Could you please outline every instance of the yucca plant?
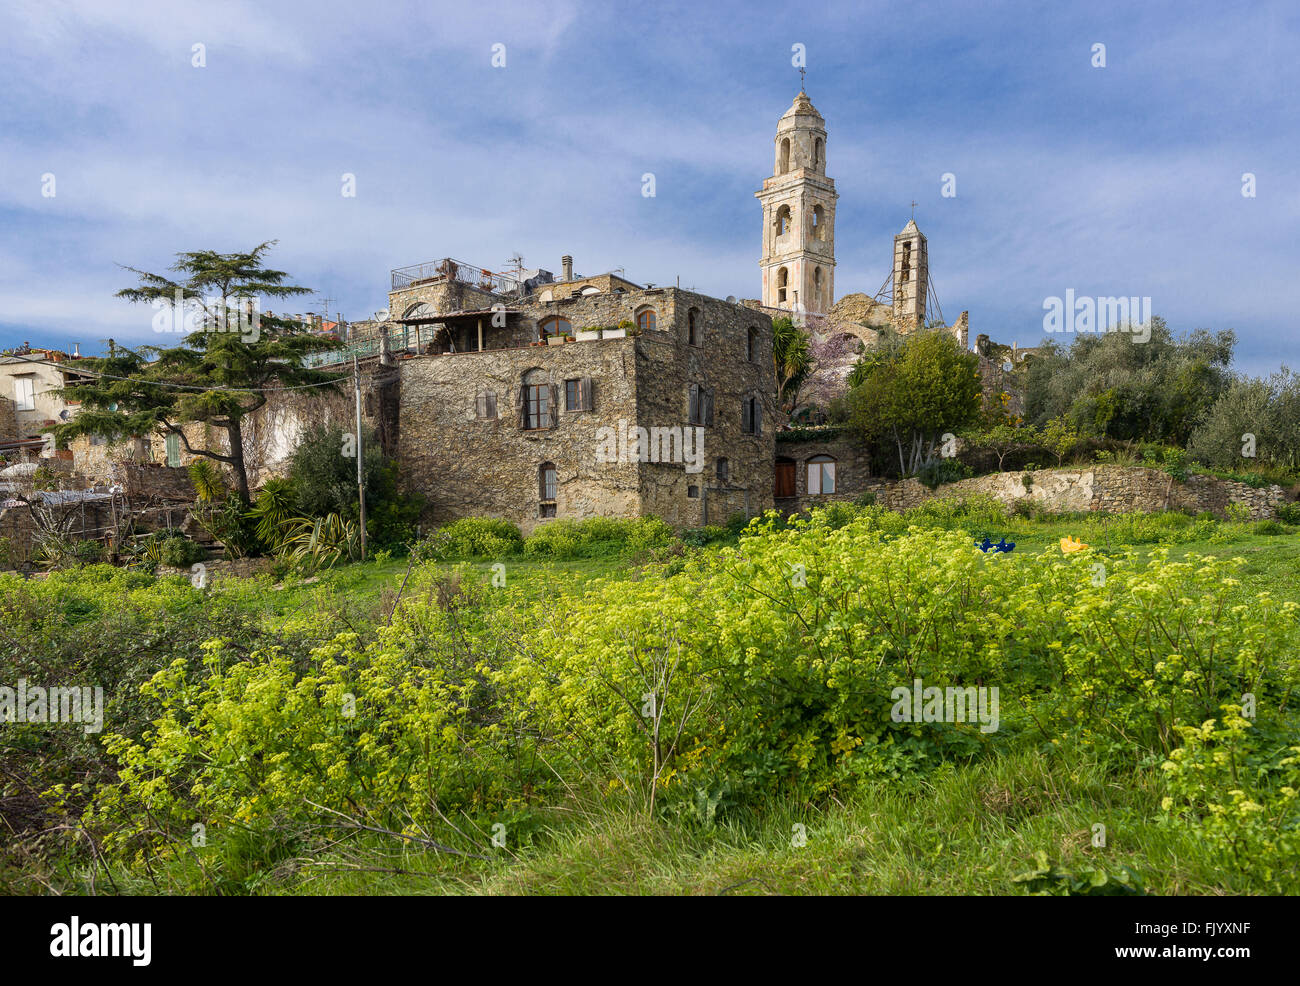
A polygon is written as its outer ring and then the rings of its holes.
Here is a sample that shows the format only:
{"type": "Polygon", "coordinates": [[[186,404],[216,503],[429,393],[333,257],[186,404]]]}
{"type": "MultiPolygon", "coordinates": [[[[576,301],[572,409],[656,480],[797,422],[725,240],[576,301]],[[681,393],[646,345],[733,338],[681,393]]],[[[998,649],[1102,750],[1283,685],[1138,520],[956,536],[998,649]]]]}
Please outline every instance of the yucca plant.
{"type": "Polygon", "coordinates": [[[292,481],[280,479],[271,479],[264,484],[251,509],[250,516],[255,522],[255,529],[259,540],[273,552],[278,552],[288,532],[289,525],[293,521],[294,491],[292,481]]]}
{"type": "Polygon", "coordinates": [[[331,567],[345,557],[350,561],[359,556],[359,529],[356,523],[345,520],[337,513],[332,513],[320,518],[299,517],[288,522],[288,532],[281,544],[281,554],[298,567],[309,571],[324,567],[331,567]]]}

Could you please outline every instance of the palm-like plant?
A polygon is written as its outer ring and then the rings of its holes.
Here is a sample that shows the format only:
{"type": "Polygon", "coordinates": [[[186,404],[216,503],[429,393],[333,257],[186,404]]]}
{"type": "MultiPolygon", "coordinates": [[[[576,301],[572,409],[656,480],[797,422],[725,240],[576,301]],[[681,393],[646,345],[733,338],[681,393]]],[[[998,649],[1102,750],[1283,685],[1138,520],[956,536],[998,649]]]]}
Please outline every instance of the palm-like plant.
{"type": "Polygon", "coordinates": [[[809,334],[794,324],[787,316],[773,320],[773,363],[781,408],[788,413],[794,410],[800,388],[814,369],[809,334]]]}
{"type": "Polygon", "coordinates": [[[251,509],[250,515],[255,521],[255,530],[260,541],[272,551],[278,551],[287,534],[289,524],[293,520],[294,492],[293,484],[289,480],[271,479],[264,484],[251,509]]]}
{"type": "Polygon", "coordinates": [[[359,556],[359,529],[356,523],[344,520],[338,513],[332,513],[320,518],[300,517],[288,522],[287,534],[281,544],[281,554],[303,570],[313,570],[323,567],[331,567],[345,557],[350,561],[359,556]]]}

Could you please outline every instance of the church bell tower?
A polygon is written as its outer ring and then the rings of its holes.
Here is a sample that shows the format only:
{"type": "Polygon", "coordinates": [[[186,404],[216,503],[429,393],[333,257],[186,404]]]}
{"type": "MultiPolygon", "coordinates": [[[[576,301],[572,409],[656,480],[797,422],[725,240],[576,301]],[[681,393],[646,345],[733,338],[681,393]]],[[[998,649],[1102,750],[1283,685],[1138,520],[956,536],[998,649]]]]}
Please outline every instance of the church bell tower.
{"type": "Polygon", "coordinates": [[[774,172],[756,195],[763,208],[762,273],[762,305],[785,309],[798,313],[825,313],[834,304],[834,219],[837,194],[834,181],[826,176],[826,133],[824,120],[801,88],[789,110],[781,117],[776,130],[774,172]]]}

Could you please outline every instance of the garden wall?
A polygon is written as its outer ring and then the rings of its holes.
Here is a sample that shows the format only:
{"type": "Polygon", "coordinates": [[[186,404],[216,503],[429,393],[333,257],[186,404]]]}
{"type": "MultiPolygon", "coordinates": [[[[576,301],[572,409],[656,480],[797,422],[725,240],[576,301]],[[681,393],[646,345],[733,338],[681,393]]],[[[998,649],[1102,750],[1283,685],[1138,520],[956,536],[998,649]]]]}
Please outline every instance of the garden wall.
{"type": "Polygon", "coordinates": [[[1272,518],[1278,505],[1286,499],[1282,488],[1275,485],[1257,489],[1238,482],[1193,474],[1182,483],[1159,469],[1096,464],[1090,467],[1036,470],[1031,473],[1032,485],[1026,490],[1021,472],[997,473],[942,485],[932,491],[915,479],[894,480],[863,477],[850,470],[841,470],[836,495],[808,497],[801,483],[798,497],[777,502],[785,512],[800,512],[830,500],[854,500],[866,491],[874,493],[878,504],[894,510],[907,510],[930,498],[985,494],[1009,505],[1025,499],[1052,513],[1099,511],[1112,513],[1184,510],[1196,513],[1207,511],[1224,517],[1229,503],[1245,504],[1251,520],[1272,518]]]}

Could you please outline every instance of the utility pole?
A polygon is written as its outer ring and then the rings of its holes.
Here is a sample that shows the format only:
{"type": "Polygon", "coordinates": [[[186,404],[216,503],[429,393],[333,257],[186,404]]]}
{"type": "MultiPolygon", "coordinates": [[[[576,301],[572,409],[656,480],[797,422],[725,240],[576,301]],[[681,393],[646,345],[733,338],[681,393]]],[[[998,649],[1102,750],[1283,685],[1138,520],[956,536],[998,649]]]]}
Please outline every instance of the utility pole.
{"type": "Polygon", "coordinates": [[[354,364],[355,428],[356,471],[359,499],[361,559],[364,561],[366,557],[366,513],[363,466],[361,384],[358,359],[354,350],[353,359],[354,364]]]}

